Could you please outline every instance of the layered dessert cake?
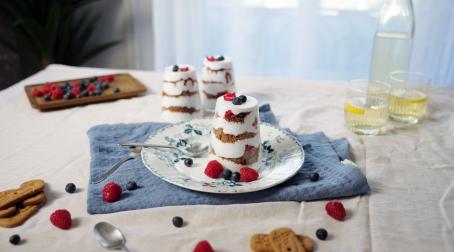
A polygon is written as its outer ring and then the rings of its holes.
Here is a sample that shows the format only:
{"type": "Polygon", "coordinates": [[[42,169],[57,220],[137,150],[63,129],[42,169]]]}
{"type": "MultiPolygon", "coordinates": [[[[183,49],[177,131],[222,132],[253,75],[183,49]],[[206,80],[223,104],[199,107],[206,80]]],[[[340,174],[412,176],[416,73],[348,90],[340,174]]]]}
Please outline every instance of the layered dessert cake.
{"type": "Polygon", "coordinates": [[[247,166],[255,169],[253,165],[259,161],[260,147],[259,116],[258,118],[258,101],[254,98],[250,96],[241,95],[236,98],[235,93],[228,93],[216,99],[216,105],[210,139],[210,158],[219,161],[225,168],[237,173],[243,167],[247,166]]]}
{"type": "Polygon", "coordinates": [[[165,68],[163,86],[161,99],[162,117],[168,121],[174,123],[194,118],[200,118],[202,114],[195,69],[192,65],[173,65],[165,68]]]}
{"type": "Polygon", "coordinates": [[[223,95],[227,92],[235,92],[234,79],[232,65],[232,61],[229,57],[219,56],[209,56],[204,59],[202,72],[201,77],[201,97],[203,109],[212,110],[215,108],[217,98],[223,95]]]}

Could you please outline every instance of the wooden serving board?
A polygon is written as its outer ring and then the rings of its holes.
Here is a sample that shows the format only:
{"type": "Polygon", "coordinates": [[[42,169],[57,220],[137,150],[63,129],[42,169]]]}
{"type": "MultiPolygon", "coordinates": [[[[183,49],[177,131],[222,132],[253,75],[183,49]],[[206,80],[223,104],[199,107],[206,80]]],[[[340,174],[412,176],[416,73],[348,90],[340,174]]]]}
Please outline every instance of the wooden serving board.
{"type": "MultiPolygon", "coordinates": [[[[41,89],[46,83],[34,84],[25,86],[24,88],[32,107],[42,110],[52,110],[76,106],[109,101],[125,98],[133,97],[145,92],[146,91],[146,87],[128,73],[111,74],[115,77],[111,83],[109,88],[103,91],[101,95],[76,98],[66,100],[64,99],[45,101],[43,97],[37,97],[33,96],[33,89],[37,88],[41,89]],[[118,87],[121,91],[115,94],[113,90],[118,87]]],[[[50,82],[59,85],[69,82],[88,80],[90,77],[85,78],[75,79],[68,80],[50,82]]]]}

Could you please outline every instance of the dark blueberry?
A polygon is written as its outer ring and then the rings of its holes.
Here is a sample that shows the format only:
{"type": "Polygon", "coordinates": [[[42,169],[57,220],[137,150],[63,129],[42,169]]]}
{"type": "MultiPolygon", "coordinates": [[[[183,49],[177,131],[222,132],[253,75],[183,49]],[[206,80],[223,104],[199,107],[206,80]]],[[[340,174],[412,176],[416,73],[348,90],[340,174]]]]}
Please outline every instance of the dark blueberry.
{"type": "Polygon", "coordinates": [[[116,86],[113,90],[114,93],[119,93],[120,91],[121,90],[117,87],[116,86]]]}
{"type": "Polygon", "coordinates": [[[65,84],[61,84],[60,86],[59,84],[59,88],[63,91],[67,91],[65,90],[67,89],[65,84]]]}
{"type": "Polygon", "coordinates": [[[21,237],[19,235],[15,234],[11,236],[10,235],[9,241],[11,244],[16,245],[20,243],[21,237]]]}
{"type": "Polygon", "coordinates": [[[127,184],[127,190],[131,191],[137,189],[137,185],[135,181],[129,181],[127,184]]]}
{"type": "Polygon", "coordinates": [[[242,112],[237,115],[237,116],[241,118],[245,118],[247,114],[244,112],[242,112]]]}
{"type": "Polygon", "coordinates": [[[92,76],[89,80],[89,82],[94,82],[98,79],[95,75],[93,78],[92,76]]]}
{"type": "Polygon", "coordinates": [[[238,172],[234,172],[231,176],[231,180],[235,182],[241,181],[240,180],[240,173],[238,172]]]}
{"type": "Polygon", "coordinates": [[[247,101],[247,97],[244,95],[240,95],[238,98],[243,102],[241,103],[245,103],[247,101]]]}
{"type": "Polygon", "coordinates": [[[96,96],[102,95],[102,90],[98,89],[94,92],[96,96]]]}
{"type": "Polygon", "coordinates": [[[239,98],[241,97],[235,97],[232,102],[234,105],[241,105],[243,103],[241,99],[239,98]]]}
{"type": "Polygon", "coordinates": [[[102,83],[102,89],[105,90],[109,88],[110,87],[110,83],[109,82],[106,82],[102,83]]]}
{"type": "Polygon", "coordinates": [[[193,164],[193,160],[191,158],[187,158],[184,160],[184,164],[188,167],[191,167],[193,164]]]}
{"type": "Polygon", "coordinates": [[[45,94],[43,98],[44,98],[45,101],[50,101],[51,100],[51,96],[47,94],[45,94]]]}
{"type": "Polygon", "coordinates": [[[89,91],[88,94],[88,96],[95,96],[95,92],[89,91]]]}
{"type": "Polygon", "coordinates": [[[80,91],[82,92],[78,95],[81,97],[89,96],[88,95],[88,91],[86,90],[82,90],[84,91],[80,91]]]}
{"type": "Polygon", "coordinates": [[[76,187],[74,183],[68,183],[65,187],[65,191],[68,193],[74,193],[76,191],[76,187]]]}
{"type": "Polygon", "coordinates": [[[310,180],[313,182],[318,181],[320,177],[318,173],[316,172],[312,173],[310,176],[310,180]]]}
{"type": "Polygon", "coordinates": [[[224,56],[220,55],[222,56],[217,57],[216,61],[223,61],[224,60],[224,56]]]}
{"type": "Polygon", "coordinates": [[[231,170],[227,169],[224,169],[222,173],[222,177],[226,180],[230,180],[232,176],[232,174],[231,170]]]}
{"type": "Polygon", "coordinates": [[[71,94],[72,93],[68,92],[64,94],[63,99],[67,100],[71,99],[71,94]]]}
{"type": "Polygon", "coordinates": [[[81,91],[86,89],[87,85],[85,81],[81,81],[80,84],[79,88],[81,91]]]}
{"type": "Polygon", "coordinates": [[[182,227],[183,225],[183,218],[179,216],[176,216],[172,218],[172,222],[175,227],[182,227]]]}
{"type": "Polygon", "coordinates": [[[321,240],[325,240],[328,236],[328,232],[324,229],[323,228],[319,228],[318,230],[317,228],[316,234],[317,238],[321,240]]]}
{"type": "Polygon", "coordinates": [[[172,68],[173,73],[174,72],[178,72],[179,68],[178,65],[174,65],[172,68]]]}

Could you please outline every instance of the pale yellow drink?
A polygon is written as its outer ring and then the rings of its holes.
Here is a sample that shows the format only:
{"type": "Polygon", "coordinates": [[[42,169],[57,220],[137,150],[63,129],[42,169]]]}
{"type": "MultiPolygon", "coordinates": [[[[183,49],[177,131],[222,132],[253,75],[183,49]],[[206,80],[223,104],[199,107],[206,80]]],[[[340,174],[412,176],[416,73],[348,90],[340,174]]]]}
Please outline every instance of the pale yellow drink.
{"type": "Polygon", "coordinates": [[[380,130],[386,123],[388,115],[388,109],[387,100],[378,98],[374,99],[369,99],[369,104],[366,104],[366,97],[354,97],[346,100],[344,104],[344,110],[345,120],[348,128],[354,132],[359,134],[374,135],[378,134],[380,130]]]}
{"type": "Polygon", "coordinates": [[[389,98],[389,113],[391,118],[399,121],[412,122],[416,122],[425,115],[427,106],[428,96],[420,90],[392,89],[389,98]]]}

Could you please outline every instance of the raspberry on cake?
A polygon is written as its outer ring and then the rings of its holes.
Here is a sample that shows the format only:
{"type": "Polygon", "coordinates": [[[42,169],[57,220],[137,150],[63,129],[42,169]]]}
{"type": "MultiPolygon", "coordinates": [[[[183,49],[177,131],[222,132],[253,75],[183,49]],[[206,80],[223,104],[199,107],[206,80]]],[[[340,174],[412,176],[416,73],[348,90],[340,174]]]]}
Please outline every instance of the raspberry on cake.
{"type": "Polygon", "coordinates": [[[215,115],[213,119],[213,127],[211,131],[210,142],[210,157],[220,162],[225,168],[238,173],[242,167],[247,166],[252,169],[256,169],[254,166],[259,159],[260,149],[260,134],[258,124],[258,102],[255,98],[248,96],[241,97],[241,104],[234,104],[232,99],[225,99],[225,97],[219,97],[216,102],[215,115]]]}
{"type": "MultiPolygon", "coordinates": [[[[233,75],[232,62],[231,58],[220,55],[221,56],[209,56],[204,59],[204,64],[202,69],[201,84],[201,88],[202,92],[201,96],[202,102],[202,106],[206,109],[214,109],[216,103],[216,99],[221,96],[228,92],[233,92],[235,91],[233,75]]],[[[232,99],[236,97],[234,96],[232,99]]]]}
{"type": "Polygon", "coordinates": [[[174,123],[188,119],[201,117],[202,115],[195,68],[190,65],[172,65],[165,68],[163,89],[161,98],[162,114],[163,118],[168,121],[174,123]]]}

